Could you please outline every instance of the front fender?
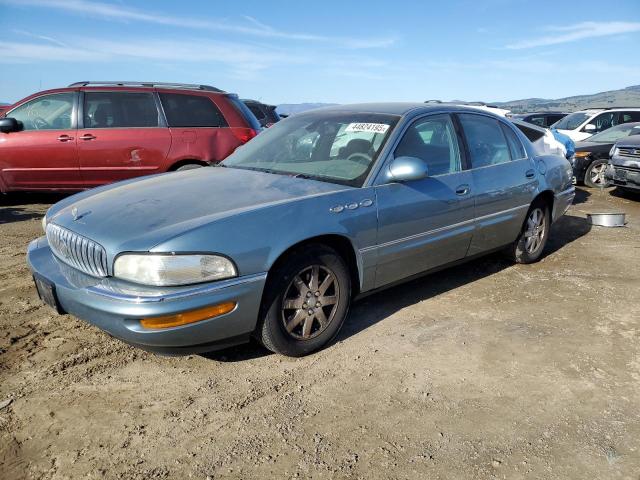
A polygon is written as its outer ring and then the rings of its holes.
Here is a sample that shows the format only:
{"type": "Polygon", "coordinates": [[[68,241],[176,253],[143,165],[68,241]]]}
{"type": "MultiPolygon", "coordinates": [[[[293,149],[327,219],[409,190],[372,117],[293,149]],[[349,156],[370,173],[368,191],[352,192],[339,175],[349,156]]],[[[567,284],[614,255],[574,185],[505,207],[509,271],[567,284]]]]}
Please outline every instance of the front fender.
{"type": "Polygon", "coordinates": [[[358,272],[362,283],[366,261],[360,257],[359,249],[376,244],[377,226],[377,208],[374,189],[370,187],[332,192],[247,211],[209,223],[156,245],[151,251],[158,252],[211,252],[226,255],[235,262],[240,276],[267,272],[281,255],[292,246],[315,237],[326,235],[338,235],[346,238],[351,242],[358,261],[358,272]]]}

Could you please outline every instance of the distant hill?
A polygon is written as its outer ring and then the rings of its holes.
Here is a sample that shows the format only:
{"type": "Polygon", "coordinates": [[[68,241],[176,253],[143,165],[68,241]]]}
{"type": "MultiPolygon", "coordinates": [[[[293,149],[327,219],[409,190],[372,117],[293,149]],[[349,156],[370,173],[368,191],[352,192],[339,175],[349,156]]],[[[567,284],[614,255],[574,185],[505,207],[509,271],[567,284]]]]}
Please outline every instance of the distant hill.
{"type": "Polygon", "coordinates": [[[332,103],[302,103],[298,104],[284,104],[278,105],[276,110],[278,114],[291,115],[297,113],[322,107],[336,105],[332,103]]]}
{"type": "Polygon", "coordinates": [[[499,107],[508,109],[515,113],[521,113],[537,111],[548,111],[552,110],[561,111],[570,111],[582,110],[587,108],[608,107],[640,107],[640,84],[622,89],[609,91],[588,95],[580,95],[557,99],[549,99],[533,98],[503,102],[491,102],[491,104],[499,107]]]}

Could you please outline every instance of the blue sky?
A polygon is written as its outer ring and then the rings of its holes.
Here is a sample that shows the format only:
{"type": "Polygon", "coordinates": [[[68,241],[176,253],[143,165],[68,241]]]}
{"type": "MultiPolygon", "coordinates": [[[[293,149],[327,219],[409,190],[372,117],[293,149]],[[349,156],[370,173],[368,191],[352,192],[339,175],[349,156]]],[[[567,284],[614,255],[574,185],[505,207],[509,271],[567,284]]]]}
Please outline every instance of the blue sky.
{"type": "Polygon", "coordinates": [[[62,86],[78,80],[150,80],[211,84],[240,95],[272,103],[392,101],[435,99],[454,99],[496,101],[533,97],[553,98],[620,88],[640,83],[640,5],[639,0],[599,2],[493,0],[461,1],[379,1],[355,2],[328,0],[321,2],[246,0],[241,2],[181,1],[0,0],[0,101],[13,102],[35,91],[62,86]]]}

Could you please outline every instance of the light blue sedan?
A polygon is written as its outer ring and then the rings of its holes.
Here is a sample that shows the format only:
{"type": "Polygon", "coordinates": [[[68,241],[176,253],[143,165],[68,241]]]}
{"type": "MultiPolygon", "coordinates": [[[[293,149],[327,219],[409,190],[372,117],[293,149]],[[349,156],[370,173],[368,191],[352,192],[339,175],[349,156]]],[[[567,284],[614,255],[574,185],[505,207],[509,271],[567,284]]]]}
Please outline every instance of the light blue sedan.
{"type": "Polygon", "coordinates": [[[362,294],[496,250],[506,250],[518,264],[538,261],[547,241],[550,224],[564,214],[575,196],[570,163],[560,156],[536,156],[529,141],[509,121],[482,110],[457,106],[394,103],[350,105],[316,110],[283,120],[240,148],[219,166],[154,176],[105,186],[72,196],[51,207],[43,221],[46,235],[30,243],[27,256],[41,299],[62,313],[70,313],[129,343],[151,351],[171,354],[201,352],[243,343],[254,337],[270,350],[294,357],[310,353],[332,341],[347,317],[350,303],[362,294]]]}

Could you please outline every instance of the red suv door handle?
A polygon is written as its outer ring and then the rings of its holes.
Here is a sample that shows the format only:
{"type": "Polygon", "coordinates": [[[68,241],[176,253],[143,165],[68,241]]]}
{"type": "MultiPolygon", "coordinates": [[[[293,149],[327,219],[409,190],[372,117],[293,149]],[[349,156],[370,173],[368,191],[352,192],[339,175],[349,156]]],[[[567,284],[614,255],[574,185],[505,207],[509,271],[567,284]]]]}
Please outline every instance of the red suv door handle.
{"type": "Polygon", "coordinates": [[[97,137],[91,134],[85,134],[80,137],[80,139],[87,141],[85,140],[92,140],[96,138],[97,137]]]}
{"type": "Polygon", "coordinates": [[[58,136],[57,140],[61,142],[65,142],[74,140],[74,137],[65,134],[58,136]]]}

